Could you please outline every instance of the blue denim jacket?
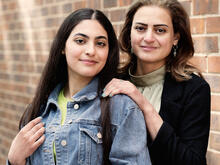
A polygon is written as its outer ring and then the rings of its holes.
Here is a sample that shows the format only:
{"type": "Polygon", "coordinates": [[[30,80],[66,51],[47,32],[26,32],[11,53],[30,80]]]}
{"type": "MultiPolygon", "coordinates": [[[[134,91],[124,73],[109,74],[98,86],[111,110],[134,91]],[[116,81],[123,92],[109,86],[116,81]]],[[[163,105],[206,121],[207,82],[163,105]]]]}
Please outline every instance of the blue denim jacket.
{"type": "MultiPolygon", "coordinates": [[[[100,122],[100,116],[101,112],[100,107],[100,100],[97,94],[98,79],[95,78],[84,88],[72,97],[73,101],[67,103],[67,112],[66,119],[63,125],[61,125],[61,114],[57,102],[58,95],[62,87],[61,85],[58,85],[49,96],[47,104],[41,116],[46,128],[45,135],[46,136],[45,141],[30,157],[27,162],[27,164],[38,165],[50,165],[54,164],[53,147],[53,142],[55,143],[56,153],[56,165],[102,165],[102,138],[100,122]]],[[[144,118],[137,105],[126,95],[116,95],[111,98],[111,120],[113,141],[112,144],[109,159],[113,165],[151,165],[147,144],[147,136],[144,118]]]]}

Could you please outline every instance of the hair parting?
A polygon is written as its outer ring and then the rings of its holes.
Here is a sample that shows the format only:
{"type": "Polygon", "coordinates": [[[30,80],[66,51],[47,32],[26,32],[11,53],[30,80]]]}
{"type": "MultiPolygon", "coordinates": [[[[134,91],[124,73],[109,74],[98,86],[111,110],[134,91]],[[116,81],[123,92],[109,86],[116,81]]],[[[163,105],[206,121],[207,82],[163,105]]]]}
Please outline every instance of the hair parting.
{"type": "Polygon", "coordinates": [[[99,99],[100,97],[101,115],[101,119],[103,147],[103,165],[110,165],[109,154],[111,147],[112,142],[111,137],[111,132],[110,103],[110,98],[101,98],[101,94],[105,86],[112,78],[116,76],[118,64],[119,64],[119,48],[117,38],[112,25],[106,16],[100,11],[87,8],[83,8],[75,11],[68,16],[61,25],[56,35],[51,47],[48,60],[45,66],[38,85],[36,91],[35,95],[30,105],[26,109],[20,121],[19,128],[21,128],[36,117],[40,116],[45,107],[49,96],[53,89],[60,83],[66,83],[68,80],[67,65],[66,56],[62,53],[65,48],[65,44],[71,32],[77,24],[84,20],[93,19],[98,21],[103,27],[106,31],[108,35],[109,51],[107,60],[105,66],[97,76],[99,77],[98,94],[99,99]]]}

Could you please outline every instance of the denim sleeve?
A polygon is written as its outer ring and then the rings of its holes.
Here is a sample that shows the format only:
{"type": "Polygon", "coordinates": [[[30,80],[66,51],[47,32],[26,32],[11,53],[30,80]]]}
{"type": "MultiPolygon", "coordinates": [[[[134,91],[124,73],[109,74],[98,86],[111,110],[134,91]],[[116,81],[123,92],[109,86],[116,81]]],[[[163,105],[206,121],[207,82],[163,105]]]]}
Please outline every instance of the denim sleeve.
{"type": "Polygon", "coordinates": [[[12,164],[8,161],[10,160],[6,160],[6,165],[10,165],[12,164]]]}
{"type": "Polygon", "coordinates": [[[151,163],[149,153],[147,146],[147,135],[145,121],[142,113],[138,108],[135,108],[126,110],[127,112],[123,117],[122,121],[118,126],[112,145],[109,158],[112,164],[123,165],[151,165],[151,163]]]}

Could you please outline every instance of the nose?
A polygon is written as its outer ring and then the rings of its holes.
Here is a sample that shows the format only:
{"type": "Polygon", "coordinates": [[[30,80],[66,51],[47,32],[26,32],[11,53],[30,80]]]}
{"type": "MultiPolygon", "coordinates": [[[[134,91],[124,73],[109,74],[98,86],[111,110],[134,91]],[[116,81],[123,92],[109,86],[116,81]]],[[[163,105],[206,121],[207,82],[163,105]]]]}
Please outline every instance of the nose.
{"type": "Polygon", "coordinates": [[[85,50],[86,54],[86,55],[91,56],[95,55],[95,47],[94,43],[88,43],[88,44],[85,49],[87,50],[85,50]]]}
{"type": "Polygon", "coordinates": [[[144,41],[147,42],[154,42],[155,38],[154,39],[154,34],[152,29],[148,29],[145,34],[144,37],[144,41]]]}

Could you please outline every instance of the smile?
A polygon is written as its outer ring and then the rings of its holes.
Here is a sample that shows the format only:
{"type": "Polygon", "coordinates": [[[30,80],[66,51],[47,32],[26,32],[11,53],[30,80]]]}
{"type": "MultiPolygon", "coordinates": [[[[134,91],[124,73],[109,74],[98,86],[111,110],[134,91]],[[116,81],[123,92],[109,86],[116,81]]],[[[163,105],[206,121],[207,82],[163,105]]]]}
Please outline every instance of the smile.
{"type": "Polygon", "coordinates": [[[156,47],[150,46],[139,46],[145,51],[152,51],[156,49],[156,47]]]}
{"type": "Polygon", "coordinates": [[[99,62],[96,61],[87,59],[81,59],[78,61],[80,61],[87,65],[93,65],[99,62]]]}

